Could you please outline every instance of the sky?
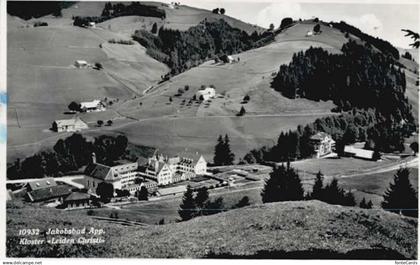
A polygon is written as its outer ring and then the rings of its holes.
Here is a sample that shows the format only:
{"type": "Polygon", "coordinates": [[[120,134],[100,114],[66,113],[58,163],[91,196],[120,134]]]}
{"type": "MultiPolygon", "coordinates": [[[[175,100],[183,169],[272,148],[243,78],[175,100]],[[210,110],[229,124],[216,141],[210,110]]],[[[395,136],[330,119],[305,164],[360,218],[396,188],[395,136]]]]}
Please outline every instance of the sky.
{"type": "Polygon", "coordinates": [[[411,1],[407,0],[393,1],[366,1],[362,3],[343,1],[340,3],[321,3],[308,0],[304,3],[298,2],[293,0],[283,1],[279,0],[275,1],[242,0],[185,0],[180,2],[183,4],[208,9],[213,9],[217,7],[222,7],[226,9],[226,14],[252,24],[268,27],[271,22],[278,26],[284,17],[291,17],[295,19],[305,19],[316,17],[324,21],[339,21],[343,20],[369,34],[386,40],[390,42],[395,46],[403,48],[409,48],[411,41],[408,37],[404,37],[404,33],[400,29],[407,28],[419,33],[419,13],[420,1],[411,1]]]}

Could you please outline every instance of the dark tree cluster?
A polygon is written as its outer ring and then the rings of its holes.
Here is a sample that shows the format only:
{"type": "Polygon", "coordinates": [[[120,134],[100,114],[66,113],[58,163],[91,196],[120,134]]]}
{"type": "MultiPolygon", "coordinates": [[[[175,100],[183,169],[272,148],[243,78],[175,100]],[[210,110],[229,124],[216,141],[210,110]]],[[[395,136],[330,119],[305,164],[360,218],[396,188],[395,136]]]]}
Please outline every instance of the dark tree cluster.
{"type": "Polygon", "coordinates": [[[199,25],[192,27],[185,31],[160,28],[157,36],[143,30],[137,30],[134,34],[132,38],[147,48],[147,53],[155,59],[168,65],[171,69],[171,74],[175,75],[198,65],[204,61],[210,59],[218,58],[223,55],[236,53],[265,45],[274,39],[274,33],[267,31],[261,34],[255,33],[249,35],[245,32],[231,26],[222,19],[212,22],[203,21],[199,25]]]}
{"type": "Polygon", "coordinates": [[[400,57],[402,57],[409,60],[414,60],[413,56],[407,51],[400,57]]]}
{"type": "Polygon", "coordinates": [[[409,123],[413,124],[414,120],[411,107],[405,94],[406,86],[405,72],[394,64],[394,59],[365,46],[351,41],[343,45],[342,50],[343,54],[330,54],[321,48],[311,48],[306,51],[294,54],[292,61],[289,65],[282,65],[277,75],[273,80],[272,87],[287,97],[291,98],[302,97],[314,100],[332,100],[337,106],[336,111],[346,111],[352,108],[374,108],[385,116],[394,119],[398,122],[404,120],[409,123]]]}
{"type": "Polygon", "coordinates": [[[293,19],[290,17],[285,17],[287,18],[283,18],[280,25],[280,29],[282,30],[286,28],[291,26],[293,23],[293,19]]]}
{"type": "Polygon", "coordinates": [[[394,176],[393,182],[386,191],[384,195],[384,200],[381,204],[382,208],[388,211],[414,217],[418,217],[418,196],[416,191],[411,184],[409,178],[410,173],[408,168],[400,168],[394,176]]]}
{"type": "Polygon", "coordinates": [[[75,171],[88,164],[91,160],[92,153],[94,152],[99,163],[111,165],[117,160],[121,159],[126,153],[128,142],[127,138],[122,135],[116,137],[104,135],[95,138],[93,142],[88,141],[81,135],[76,133],[66,138],[58,140],[52,149],[55,151],[44,151],[28,157],[23,160],[18,159],[12,164],[8,166],[7,173],[8,179],[41,178],[48,176],[56,177],[72,171],[75,171]]]}
{"type": "Polygon", "coordinates": [[[399,53],[398,49],[388,42],[379,38],[371,36],[363,32],[359,29],[346,23],[342,21],[338,23],[333,22],[329,23],[332,24],[334,28],[336,28],[343,32],[349,33],[357,37],[366,42],[371,44],[381,51],[385,54],[388,54],[392,56],[396,59],[400,58],[399,57],[399,53]]]}
{"type": "Polygon", "coordinates": [[[286,168],[284,165],[274,167],[272,172],[270,173],[270,177],[266,181],[265,185],[261,194],[263,203],[285,201],[296,201],[304,199],[304,191],[298,174],[295,169],[291,167],[288,163],[286,168]]]}
{"type": "Polygon", "coordinates": [[[224,15],[225,13],[225,9],[223,8],[216,8],[212,10],[212,13],[217,14],[219,14],[224,15]]]}
{"type": "Polygon", "coordinates": [[[197,191],[194,197],[194,191],[188,184],[187,189],[184,193],[183,199],[179,209],[178,213],[182,221],[189,220],[197,216],[210,215],[218,213],[223,211],[224,207],[223,198],[219,197],[214,200],[210,200],[208,191],[206,187],[203,187],[197,190],[197,191]]]}
{"type": "Polygon", "coordinates": [[[38,21],[36,22],[35,22],[33,26],[36,27],[48,26],[48,23],[46,22],[38,21]]]}
{"type": "Polygon", "coordinates": [[[25,20],[28,20],[32,18],[37,18],[48,15],[61,16],[61,10],[69,7],[76,2],[64,1],[7,1],[7,13],[14,16],[17,16],[25,20]]]}
{"type": "Polygon", "coordinates": [[[315,184],[314,184],[312,193],[308,197],[308,199],[324,201],[325,202],[331,204],[347,206],[355,206],[356,204],[354,196],[350,191],[347,192],[338,185],[338,181],[334,178],[331,182],[324,187],[323,182],[323,176],[321,172],[318,172],[316,176],[315,184]]]}
{"type": "Polygon", "coordinates": [[[373,109],[364,110],[356,109],[351,110],[353,111],[345,112],[339,115],[329,116],[317,119],[312,123],[305,126],[299,125],[295,131],[281,132],[275,145],[270,147],[265,145],[261,148],[252,150],[244,156],[243,161],[249,163],[264,163],[268,161],[279,162],[291,161],[310,157],[314,154],[314,149],[310,139],[316,132],[324,132],[330,134],[336,142],[336,151],[339,155],[343,153],[344,145],[353,143],[357,141],[367,141],[370,145],[368,149],[385,152],[396,151],[402,151],[404,138],[410,131],[403,126],[396,128],[388,124],[383,116],[373,109]]]}
{"type": "Polygon", "coordinates": [[[159,8],[156,6],[145,5],[138,2],[132,2],[127,5],[121,2],[113,4],[108,2],[105,6],[102,12],[101,16],[78,16],[74,17],[73,25],[83,27],[88,26],[88,23],[91,22],[100,23],[109,19],[121,16],[136,16],[157,17],[163,19],[167,16],[164,10],[159,8]]]}
{"type": "Polygon", "coordinates": [[[235,161],[235,156],[231,150],[230,147],[230,140],[227,134],[226,134],[224,138],[220,134],[215,147],[215,151],[213,161],[215,166],[229,165],[233,165],[234,159],[235,161]]]}

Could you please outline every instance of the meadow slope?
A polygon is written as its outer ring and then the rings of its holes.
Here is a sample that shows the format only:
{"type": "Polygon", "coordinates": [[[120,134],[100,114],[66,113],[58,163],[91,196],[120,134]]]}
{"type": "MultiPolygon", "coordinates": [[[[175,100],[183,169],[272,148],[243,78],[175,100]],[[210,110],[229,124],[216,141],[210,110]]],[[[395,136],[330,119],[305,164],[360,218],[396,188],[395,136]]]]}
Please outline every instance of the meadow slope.
{"type": "Polygon", "coordinates": [[[417,219],[404,217],[381,210],[367,210],[358,208],[329,205],[318,201],[305,201],[303,202],[284,202],[250,206],[210,216],[200,217],[184,222],[164,225],[138,226],[127,227],[115,224],[108,224],[85,215],[80,215],[76,212],[63,212],[59,210],[23,207],[18,205],[9,205],[7,216],[8,231],[7,238],[7,256],[12,257],[22,256],[33,257],[41,255],[45,257],[63,256],[78,257],[101,257],[126,258],[130,257],[147,258],[234,258],[321,258],[332,259],[336,258],[347,259],[417,259],[417,219]],[[60,228],[69,227],[81,228],[86,227],[103,228],[105,233],[102,237],[106,242],[86,247],[82,245],[63,245],[59,246],[47,245],[29,247],[17,244],[19,228],[29,225],[26,215],[34,216],[30,221],[30,227],[41,229],[41,233],[50,225],[60,228]]]}

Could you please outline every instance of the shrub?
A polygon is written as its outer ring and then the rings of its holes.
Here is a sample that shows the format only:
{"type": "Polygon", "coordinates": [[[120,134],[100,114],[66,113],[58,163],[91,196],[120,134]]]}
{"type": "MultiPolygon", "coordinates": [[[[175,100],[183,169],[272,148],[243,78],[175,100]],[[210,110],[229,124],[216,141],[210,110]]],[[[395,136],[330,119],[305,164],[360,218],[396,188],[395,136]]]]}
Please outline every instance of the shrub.
{"type": "Polygon", "coordinates": [[[34,25],[34,27],[48,26],[48,23],[44,22],[35,22],[34,25]]]}

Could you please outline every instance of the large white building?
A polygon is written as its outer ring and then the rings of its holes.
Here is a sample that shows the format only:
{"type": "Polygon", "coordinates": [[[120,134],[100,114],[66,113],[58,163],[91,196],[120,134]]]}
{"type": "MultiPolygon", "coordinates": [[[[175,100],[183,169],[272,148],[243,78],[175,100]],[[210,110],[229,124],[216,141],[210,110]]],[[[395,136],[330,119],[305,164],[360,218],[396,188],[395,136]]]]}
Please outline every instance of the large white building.
{"type": "Polygon", "coordinates": [[[141,176],[155,180],[160,186],[178,182],[184,180],[188,180],[197,176],[198,175],[202,175],[207,173],[207,163],[203,156],[199,155],[177,156],[169,158],[162,155],[155,154],[150,158],[145,166],[144,171],[140,172],[141,176]]]}
{"type": "Polygon", "coordinates": [[[75,118],[59,120],[55,120],[52,124],[52,130],[56,131],[57,132],[75,132],[83,130],[88,128],[88,125],[84,122],[78,117],[75,118]]]}
{"type": "Polygon", "coordinates": [[[200,90],[197,91],[196,95],[197,99],[201,99],[206,101],[207,100],[212,99],[210,98],[215,98],[216,94],[215,89],[211,87],[207,87],[207,88],[200,90]]]}
{"type": "Polygon", "coordinates": [[[99,183],[105,182],[113,185],[114,189],[119,189],[121,190],[125,189],[131,185],[135,184],[135,179],[138,178],[138,166],[137,162],[123,161],[117,161],[115,165],[109,166],[101,164],[96,162],[95,153],[92,156],[92,163],[87,166],[85,170],[85,188],[90,191],[95,193],[99,183]]]}

